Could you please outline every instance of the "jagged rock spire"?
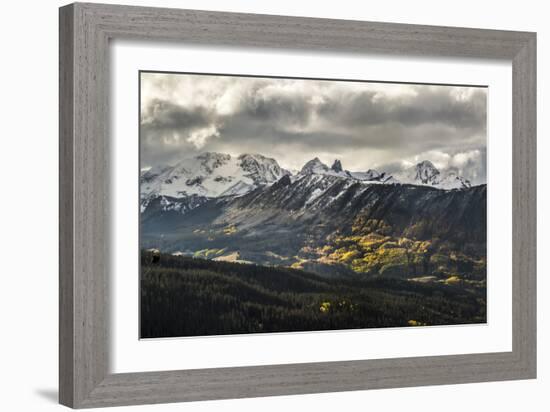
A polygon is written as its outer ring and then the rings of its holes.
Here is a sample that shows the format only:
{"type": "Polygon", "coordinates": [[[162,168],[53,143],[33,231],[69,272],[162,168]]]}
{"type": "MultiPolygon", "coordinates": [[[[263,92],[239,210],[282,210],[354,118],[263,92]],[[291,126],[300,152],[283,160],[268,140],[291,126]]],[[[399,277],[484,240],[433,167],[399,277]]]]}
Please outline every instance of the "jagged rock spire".
{"type": "Polygon", "coordinates": [[[342,165],[340,160],[336,159],[331,167],[332,170],[339,173],[343,171],[342,165]]]}

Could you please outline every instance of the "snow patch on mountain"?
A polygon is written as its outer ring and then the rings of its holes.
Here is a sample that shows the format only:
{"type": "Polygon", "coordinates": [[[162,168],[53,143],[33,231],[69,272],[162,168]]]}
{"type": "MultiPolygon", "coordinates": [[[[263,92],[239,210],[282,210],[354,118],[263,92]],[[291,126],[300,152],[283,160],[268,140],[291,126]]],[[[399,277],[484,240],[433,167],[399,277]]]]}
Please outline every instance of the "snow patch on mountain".
{"type": "Polygon", "coordinates": [[[222,197],[225,196],[240,196],[245,194],[255,189],[257,187],[252,184],[247,183],[242,181],[243,180],[239,180],[239,181],[219,195],[222,197]]]}
{"type": "Polygon", "coordinates": [[[182,214],[184,214],[200,206],[206,202],[209,198],[197,195],[193,195],[175,198],[173,197],[160,195],[162,196],[159,196],[142,199],[140,206],[141,213],[143,213],[147,210],[151,211],[154,210],[165,212],[173,211],[182,214]]]}
{"type": "Polygon", "coordinates": [[[374,180],[378,180],[382,174],[377,171],[372,169],[369,169],[365,172],[350,172],[352,177],[353,177],[359,180],[363,180],[367,181],[374,180]]]}

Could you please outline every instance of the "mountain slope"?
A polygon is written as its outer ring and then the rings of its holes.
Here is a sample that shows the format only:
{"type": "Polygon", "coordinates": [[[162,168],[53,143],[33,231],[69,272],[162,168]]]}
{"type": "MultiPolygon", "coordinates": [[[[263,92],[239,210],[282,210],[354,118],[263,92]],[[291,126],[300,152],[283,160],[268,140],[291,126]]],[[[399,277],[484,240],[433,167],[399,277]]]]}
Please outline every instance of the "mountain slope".
{"type": "Polygon", "coordinates": [[[150,253],[142,252],[141,263],[140,337],[146,338],[293,331],[300,331],[384,327],[478,323],[486,323],[486,287],[472,287],[464,288],[457,284],[411,282],[397,279],[326,279],[304,271],[281,267],[266,267],[173,256],[162,254],[155,261],[150,253]]]}
{"type": "Polygon", "coordinates": [[[358,273],[379,275],[384,272],[393,276],[409,277],[438,274],[444,276],[455,274],[481,279],[484,272],[486,209],[486,185],[455,191],[438,190],[427,186],[371,184],[339,176],[319,174],[300,174],[293,177],[284,176],[271,186],[261,187],[239,197],[210,199],[184,215],[173,211],[149,215],[142,219],[142,241],[145,246],[159,247],[159,238],[163,239],[162,250],[192,253],[202,250],[217,250],[227,254],[239,252],[242,259],[262,264],[292,265],[319,273],[347,275],[358,273]]]}

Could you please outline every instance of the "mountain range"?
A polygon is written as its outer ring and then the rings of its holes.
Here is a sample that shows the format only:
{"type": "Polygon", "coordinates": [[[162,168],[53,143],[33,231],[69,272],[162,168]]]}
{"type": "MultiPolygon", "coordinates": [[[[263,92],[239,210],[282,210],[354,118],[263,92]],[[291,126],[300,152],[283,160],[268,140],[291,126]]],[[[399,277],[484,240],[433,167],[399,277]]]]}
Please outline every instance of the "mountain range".
{"type": "Polygon", "coordinates": [[[142,172],[140,178],[140,193],[143,207],[152,198],[157,196],[184,197],[196,195],[208,198],[243,195],[259,187],[270,185],[286,175],[291,176],[291,180],[299,179],[306,175],[314,175],[333,176],[366,183],[403,184],[425,185],[447,190],[467,188],[471,186],[470,182],[452,170],[442,173],[429,161],[424,161],[394,176],[373,169],[352,172],[344,170],[340,161],[336,159],[330,168],[316,157],[305,163],[301,170],[294,174],[280,166],[277,160],[258,154],[244,154],[237,156],[211,152],[206,152],[193,157],[187,158],[172,166],[155,167],[142,172]]]}
{"type": "Polygon", "coordinates": [[[260,155],[245,154],[238,156],[216,153],[204,153],[198,156],[183,160],[174,166],[151,169],[141,173],[141,248],[157,248],[166,252],[218,260],[295,267],[326,276],[389,276],[411,278],[445,279],[456,276],[473,281],[483,281],[485,274],[486,226],[486,185],[475,186],[453,171],[439,171],[430,161],[423,161],[399,174],[391,175],[371,169],[364,171],[347,171],[337,159],[330,167],[316,158],[310,160],[298,171],[293,173],[281,167],[276,160],[260,155]]]}
{"type": "Polygon", "coordinates": [[[242,195],[258,187],[271,184],[290,172],[280,167],[276,160],[257,154],[245,154],[235,157],[228,154],[207,152],[193,157],[184,159],[174,166],[167,166],[152,168],[141,173],[140,180],[140,193],[142,200],[161,195],[176,197],[196,196],[213,197],[242,195]]]}

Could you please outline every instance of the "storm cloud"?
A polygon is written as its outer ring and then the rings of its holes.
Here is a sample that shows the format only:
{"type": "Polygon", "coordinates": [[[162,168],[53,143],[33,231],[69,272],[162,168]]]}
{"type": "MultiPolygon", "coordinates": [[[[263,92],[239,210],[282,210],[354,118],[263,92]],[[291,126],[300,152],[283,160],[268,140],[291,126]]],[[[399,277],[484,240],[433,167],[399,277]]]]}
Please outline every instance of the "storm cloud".
{"type": "Polygon", "coordinates": [[[276,158],[283,167],[299,170],[303,164],[316,156],[328,164],[338,157],[347,169],[357,171],[373,168],[393,172],[427,159],[442,169],[456,169],[475,184],[486,182],[486,88],[477,87],[292,79],[157,73],[141,73],[141,167],[173,164],[182,158],[206,151],[215,151],[233,154],[257,153],[276,158]]]}

